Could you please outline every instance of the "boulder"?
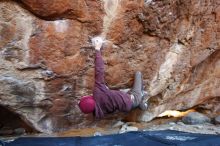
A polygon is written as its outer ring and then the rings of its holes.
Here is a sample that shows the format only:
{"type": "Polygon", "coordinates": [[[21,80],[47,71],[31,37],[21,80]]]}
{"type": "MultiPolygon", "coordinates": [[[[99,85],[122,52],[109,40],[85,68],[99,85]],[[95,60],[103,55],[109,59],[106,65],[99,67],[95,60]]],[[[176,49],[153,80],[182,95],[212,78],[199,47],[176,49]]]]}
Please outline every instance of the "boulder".
{"type": "Polygon", "coordinates": [[[17,128],[15,129],[14,130],[14,134],[19,135],[25,134],[25,129],[23,128],[17,128]]]}
{"type": "Polygon", "coordinates": [[[205,115],[197,112],[191,112],[182,118],[182,122],[186,124],[189,124],[193,125],[198,124],[210,123],[211,121],[211,119],[205,115]]]}
{"type": "Polygon", "coordinates": [[[220,116],[218,116],[214,118],[215,125],[216,124],[220,124],[220,116]]]}
{"type": "Polygon", "coordinates": [[[116,128],[120,127],[125,124],[125,123],[121,121],[118,121],[116,122],[110,127],[115,128],[116,128]]]}
{"type": "MultiPolygon", "coordinates": [[[[201,105],[210,112],[210,118],[220,112],[219,104],[220,88],[220,46],[220,9],[218,0],[211,1],[203,0],[197,1],[185,0],[148,1],[138,0],[134,1],[122,0],[105,0],[101,1],[87,0],[30,0],[8,1],[2,0],[0,6],[0,105],[19,115],[27,124],[41,132],[49,133],[66,130],[70,128],[79,128],[92,126],[91,119],[81,113],[77,105],[79,98],[92,93],[94,81],[94,51],[91,47],[90,37],[101,35],[107,39],[102,55],[105,61],[105,79],[109,88],[118,90],[132,87],[135,71],[142,71],[145,89],[149,95],[147,111],[135,110],[128,114],[130,121],[149,121],[167,110],[186,110],[201,105]]],[[[115,115],[123,119],[119,113],[115,115]]]]}
{"type": "Polygon", "coordinates": [[[129,126],[126,124],[124,124],[121,128],[119,132],[120,133],[124,133],[134,131],[138,131],[138,128],[133,126],[129,126]]]}

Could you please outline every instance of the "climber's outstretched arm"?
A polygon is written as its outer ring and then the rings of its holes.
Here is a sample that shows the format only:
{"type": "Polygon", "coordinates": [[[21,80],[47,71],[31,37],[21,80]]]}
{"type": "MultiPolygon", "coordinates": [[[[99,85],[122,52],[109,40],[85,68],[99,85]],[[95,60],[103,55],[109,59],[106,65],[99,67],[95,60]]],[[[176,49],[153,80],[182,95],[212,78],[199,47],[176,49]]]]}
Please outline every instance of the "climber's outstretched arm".
{"type": "Polygon", "coordinates": [[[92,39],[92,42],[94,47],[96,51],[95,62],[95,84],[105,84],[104,79],[104,61],[103,61],[100,49],[101,49],[103,43],[103,39],[100,37],[96,37],[92,39]]]}
{"type": "Polygon", "coordinates": [[[95,65],[95,84],[105,84],[104,79],[104,62],[102,58],[101,53],[100,51],[96,50],[95,65]]]}

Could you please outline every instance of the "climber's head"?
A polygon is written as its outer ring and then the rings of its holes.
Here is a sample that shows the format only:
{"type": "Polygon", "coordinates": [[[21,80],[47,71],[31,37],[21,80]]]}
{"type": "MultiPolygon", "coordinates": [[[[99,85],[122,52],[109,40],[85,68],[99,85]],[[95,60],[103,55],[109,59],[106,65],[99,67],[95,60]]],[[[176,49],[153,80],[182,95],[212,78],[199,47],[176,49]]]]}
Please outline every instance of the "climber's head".
{"type": "Polygon", "coordinates": [[[92,113],[95,109],[95,101],[93,97],[94,96],[84,96],[80,99],[79,106],[80,110],[84,113],[87,114],[92,113]]]}

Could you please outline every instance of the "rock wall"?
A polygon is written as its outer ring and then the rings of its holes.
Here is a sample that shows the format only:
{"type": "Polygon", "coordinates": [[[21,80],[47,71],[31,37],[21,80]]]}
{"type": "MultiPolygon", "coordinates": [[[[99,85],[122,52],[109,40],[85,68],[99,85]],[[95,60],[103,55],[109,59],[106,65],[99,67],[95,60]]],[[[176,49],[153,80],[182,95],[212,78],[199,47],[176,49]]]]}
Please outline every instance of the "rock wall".
{"type": "Polygon", "coordinates": [[[217,0],[144,0],[63,0],[0,0],[0,104],[14,112],[19,114],[24,121],[39,131],[48,133],[67,129],[71,127],[77,128],[92,125],[89,118],[81,114],[77,106],[78,99],[83,95],[91,94],[94,80],[94,51],[91,46],[90,38],[97,35],[105,36],[108,41],[103,52],[106,66],[106,81],[109,87],[113,89],[130,88],[132,85],[134,72],[138,70],[143,72],[145,88],[149,93],[149,107],[147,111],[143,112],[136,110],[129,114],[128,119],[138,121],[150,121],[161,113],[167,110],[184,110],[197,107],[204,109],[211,117],[220,114],[219,102],[220,92],[220,4],[217,0]]]}

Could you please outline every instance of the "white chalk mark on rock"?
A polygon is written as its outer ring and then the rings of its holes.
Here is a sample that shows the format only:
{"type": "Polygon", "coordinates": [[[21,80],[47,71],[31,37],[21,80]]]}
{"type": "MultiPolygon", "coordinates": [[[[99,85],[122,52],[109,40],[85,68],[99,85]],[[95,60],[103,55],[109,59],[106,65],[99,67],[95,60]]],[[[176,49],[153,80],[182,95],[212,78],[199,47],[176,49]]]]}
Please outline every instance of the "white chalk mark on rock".
{"type": "Polygon", "coordinates": [[[55,22],[54,20],[54,25],[56,32],[63,33],[67,31],[68,27],[68,20],[56,20],[55,22]]]}
{"type": "Polygon", "coordinates": [[[115,17],[116,17],[119,6],[120,0],[103,0],[104,4],[104,8],[106,15],[104,16],[103,25],[103,29],[102,36],[105,37],[108,32],[110,26],[115,17]]]}
{"type": "Polygon", "coordinates": [[[171,79],[173,70],[174,70],[174,67],[180,57],[182,53],[183,49],[184,46],[180,44],[176,43],[170,48],[170,50],[167,54],[164,62],[160,67],[158,74],[154,77],[150,85],[149,91],[150,89],[150,95],[153,96],[157,95],[159,93],[169,85],[169,79],[171,79]]]}
{"type": "Polygon", "coordinates": [[[145,4],[149,4],[154,0],[145,0],[145,4]]]}

